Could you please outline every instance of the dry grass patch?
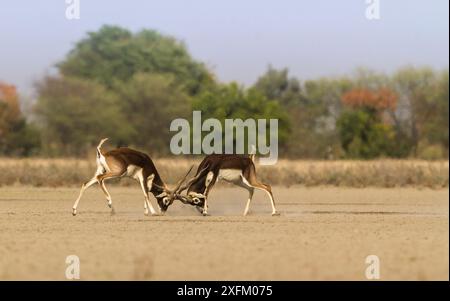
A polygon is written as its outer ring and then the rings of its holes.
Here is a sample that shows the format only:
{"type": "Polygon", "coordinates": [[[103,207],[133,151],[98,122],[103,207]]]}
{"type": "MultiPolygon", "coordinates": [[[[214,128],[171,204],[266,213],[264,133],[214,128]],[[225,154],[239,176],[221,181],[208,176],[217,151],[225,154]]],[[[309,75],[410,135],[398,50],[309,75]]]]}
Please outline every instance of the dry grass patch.
{"type": "MultiPolygon", "coordinates": [[[[257,166],[258,177],[263,181],[275,185],[283,185],[287,186],[296,185],[314,186],[323,185],[354,187],[411,187],[409,186],[436,188],[448,187],[449,179],[449,162],[445,160],[441,161],[407,160],[386,160],[356,161],[345,160],[337,161],[297,160],[280,160],[275,166],[257,166]]],[[[48,186],[54,187],[61,186],[77,186],[91,177],[95,170],[95,161],[82,159],[11,159],[0,159],[0,186],[13,185],[48,186]]],[[[154,161],[164,180],[171,184],[175,183],[188,169],[193,164],[197,166],[201,160],[162,158],[154,161]]],[[[133,183],[129,180],[121,180],[119,185],[127,186],[133,183]]]]}

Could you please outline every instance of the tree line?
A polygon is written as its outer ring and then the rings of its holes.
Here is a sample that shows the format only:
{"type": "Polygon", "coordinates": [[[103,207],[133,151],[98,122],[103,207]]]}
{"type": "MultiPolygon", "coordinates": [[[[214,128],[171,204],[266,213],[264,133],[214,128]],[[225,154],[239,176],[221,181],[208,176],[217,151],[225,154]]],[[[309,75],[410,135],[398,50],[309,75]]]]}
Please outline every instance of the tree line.
{"type": "Polygon", "coordinates": [[[88,33],[84,39],[80,40],[62,61],[57,64],[58,74],[40,79],[35,87],[37,97],[30,114],[24,114],[20,109],[20,96],[14,86],[0,82],[0,155],[13,156],[85,156],[101,137],[109,137],[117,146],[130,145],[157,155],[168,155],[170,139],[173,134],[169,130],[170,122],[177,118],[191,119],[193,110],[201,110],[203,118],[213,117],[222,120],[229,118],[279,118],[279,156],[295,158],[337,158],[417,157],[429,159],[448,158],[449,79],[447,70],[434,70],[430,68],[407,66],[389,75],[365,69],[358,69],[352,75],[301,81],[290,75],[288,69],[277,69],[270,66],[249,88],[235,82],[220,83],[205,64],[193,58],[182,42],[152,30],[145,30],[135,33],[116,26],[104,26],[97,31],[88,33]]]}

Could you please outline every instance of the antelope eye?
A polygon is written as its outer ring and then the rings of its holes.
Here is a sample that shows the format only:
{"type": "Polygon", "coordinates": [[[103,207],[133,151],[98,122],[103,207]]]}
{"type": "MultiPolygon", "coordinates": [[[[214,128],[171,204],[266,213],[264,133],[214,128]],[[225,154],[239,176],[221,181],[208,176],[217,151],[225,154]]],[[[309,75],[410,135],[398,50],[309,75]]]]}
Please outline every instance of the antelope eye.
{"type": "Polygon", "coordinates": [[[168,197],[164,197],[163,200],[163,204],[167,206],[168,204],[169,206],[170,201],[168,197]]]}

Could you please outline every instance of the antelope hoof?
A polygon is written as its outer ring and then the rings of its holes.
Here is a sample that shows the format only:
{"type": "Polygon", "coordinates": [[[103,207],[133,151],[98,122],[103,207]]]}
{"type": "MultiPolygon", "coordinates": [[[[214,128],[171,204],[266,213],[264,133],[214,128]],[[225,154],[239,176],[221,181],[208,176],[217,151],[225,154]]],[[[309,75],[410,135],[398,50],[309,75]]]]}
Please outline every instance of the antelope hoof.
{"type": "Polygon", "coordinates": [[[272,216],[280,216],[280,213],[278,212],[274,212],[273,211],[272,216]]]}
{"type": "Polygon", "coordinates": [[[160,214],[156,212],[154,213],[152,213],[151,216],[160,216],[160,214]]]}
{"type": "Polygon", "coordinates": [[[76,209],[73,209],[72,211],[72,215],[75,216],[76,216],[77,212],[76,209]]]}
{"type": "Polygon", "coordinates": [[[211,216],[206,212],[202,212],[202,215],[205,216],[211,216]]]}
{"type": "Polygon", "coordinates": [[[147,216],[149,215],[149,212],[144,212],[144,215],[147,216]]]}

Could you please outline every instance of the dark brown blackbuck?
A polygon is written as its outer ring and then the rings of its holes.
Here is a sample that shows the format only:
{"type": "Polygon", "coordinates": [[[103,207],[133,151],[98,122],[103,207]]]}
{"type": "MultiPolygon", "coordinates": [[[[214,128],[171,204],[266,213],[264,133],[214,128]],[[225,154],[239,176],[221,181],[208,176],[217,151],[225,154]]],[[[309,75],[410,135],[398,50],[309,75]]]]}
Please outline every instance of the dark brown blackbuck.
{"type": "Polygon", "coordinates": [[[183,179],[178,182],[177,186],[173,190],[169,189],[163,181],[150,157],[146,154],[136,150],[126,147],[122,147],[107,151],[102,150],[103,143],[108,139],[102,139],[97,147],[97,154],[96,161],[97,169],[93,177],[82,185],[80,193],[73,206],[71,214],[76,215],[79,202],[85,190],[97,182],[105,195],[112,213],[114,213],[114,209],[111,196],[105,186],[105,181],[110,179],[126,177],[132,178],[138,181],[144,194],[144,214],[148,216],[149,210],[152,215],[164,214],[167,209],[177,197],[174,192],[178,190],[192,168],[188,172],[183,179]],[[149,191],[153,194],[157,201],[160,211],[158,214],[150,202],[149,191]]]}
{"type": "Polygon", "coordinates": [[[174,194],[180,201],[186,204],[194,205],[198,211],[204,215],[208,215],[208,195],[215,183],[220,179],[241,187],[247,190],[249,194],[243,215],[246,216],[248,213],[255,188],[266,192],[270,200],[272,209],[272,216],[279,215],[275,207],[275,203],[271,188],[268,184],[261,183],[256,176],[256,171],[254,161],[254,155],[218,154],[212,154],[205,157],[199,166],[194,177],[185,184],[177,189],[174,194]],[[180,194],[187,189],[185,196],[180,194]]]}

